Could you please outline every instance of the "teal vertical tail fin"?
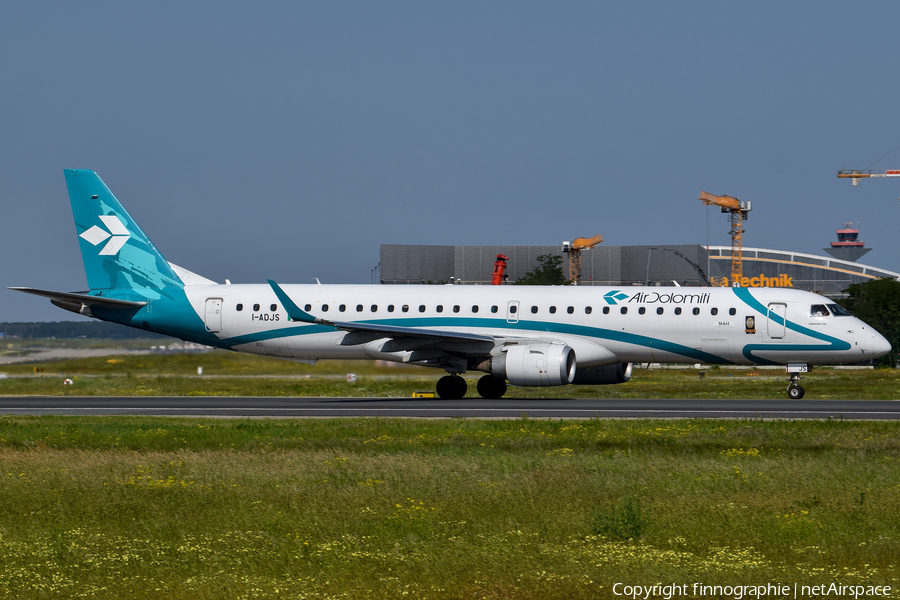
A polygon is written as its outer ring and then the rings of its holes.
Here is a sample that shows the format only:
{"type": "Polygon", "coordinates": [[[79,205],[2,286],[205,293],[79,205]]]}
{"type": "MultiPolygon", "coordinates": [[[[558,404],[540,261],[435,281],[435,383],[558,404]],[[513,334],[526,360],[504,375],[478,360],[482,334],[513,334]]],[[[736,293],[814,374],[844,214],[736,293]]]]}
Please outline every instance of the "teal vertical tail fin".
{"type": "Polygon", "coordinates": [[[64,172],[89,288],[93,292],[102,292],[106,290],[161,290],[165,288],[184,288],[183,283],[146,235],[122,206],[98,175],[94,171],[66,169],[64,172]]]}

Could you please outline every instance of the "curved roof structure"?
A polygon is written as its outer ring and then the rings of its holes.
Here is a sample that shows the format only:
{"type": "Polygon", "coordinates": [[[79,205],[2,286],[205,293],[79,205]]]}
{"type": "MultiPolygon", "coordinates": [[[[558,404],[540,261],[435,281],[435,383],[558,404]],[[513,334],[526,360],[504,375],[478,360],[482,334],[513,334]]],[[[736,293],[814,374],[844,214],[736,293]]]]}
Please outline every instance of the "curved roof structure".
{"type": "MultiPolygon", "coordinates": [[[[777,277],[795,287],[832,295],[840,293],[851,284],[882,278],[899,279],[900,274],[882,269],[853,262],[803,253],[770,249],[744,247],[742,251],[744,281],[739,282],[742,287],[764,287],[762,280],[754,282],[753,277],[777,277]]],[[[728,280],[731,261],[731,246],[709,246],[708,255],[714,284],[731,285],[728,280]]],[[[776,283],[767,287],[779,287],[776,283]]]]}

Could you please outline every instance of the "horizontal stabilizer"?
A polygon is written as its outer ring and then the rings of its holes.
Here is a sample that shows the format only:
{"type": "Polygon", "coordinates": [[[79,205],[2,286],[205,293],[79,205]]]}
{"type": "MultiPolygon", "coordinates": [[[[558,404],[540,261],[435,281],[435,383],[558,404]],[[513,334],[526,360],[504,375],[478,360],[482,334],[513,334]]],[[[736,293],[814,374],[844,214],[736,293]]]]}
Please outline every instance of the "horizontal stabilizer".
{"type": "Polygon", "coordinates": [[[146,306],[147,302],[141,301],[130,301],[90,295],[83,293],[69,293],[50,291],[24,287],[9,287],[8,289],[22,292],[45,297],[67,304],[72,304],[86,306],[87,308],[94,307],[100,307],[108,309],[137,309],[146,306]]]}

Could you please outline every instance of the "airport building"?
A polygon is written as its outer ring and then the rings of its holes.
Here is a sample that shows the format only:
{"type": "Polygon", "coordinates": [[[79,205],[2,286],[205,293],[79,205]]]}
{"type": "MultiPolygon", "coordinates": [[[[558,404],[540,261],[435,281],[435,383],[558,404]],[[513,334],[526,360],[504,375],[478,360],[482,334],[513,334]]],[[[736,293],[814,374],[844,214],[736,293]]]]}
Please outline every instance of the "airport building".
{"type": "MultiPolygon", "coordinates": [[[[672,245],[648,246],[600,246],[582,252],[582,285],[627,286],[635,285],[684,286],[708,285],[731,286],[731,246],[672,245]]],[[[416,284],[427,283],[490,284],[495,261],[498,254],[507,256],[508,283],[513,283],[538,265],[537,257],[544,255],[562,256],[563,271],[567,273],[568,259],[560,246],[468,246],[382,245],[380,282],[384,284],[416,284]]],[[[836,296],[852,284],[883,278],[899,279],[900,274],[848,260],[780,250],[744,247],[742,253],[742,287],[790,287],[836,296]]]]}

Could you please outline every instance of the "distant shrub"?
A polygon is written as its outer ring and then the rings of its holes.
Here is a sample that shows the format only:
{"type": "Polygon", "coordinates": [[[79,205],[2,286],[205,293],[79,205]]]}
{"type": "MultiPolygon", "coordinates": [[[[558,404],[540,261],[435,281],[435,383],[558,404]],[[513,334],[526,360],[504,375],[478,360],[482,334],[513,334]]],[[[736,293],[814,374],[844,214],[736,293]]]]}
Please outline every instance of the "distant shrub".
{"type": "Polygon", "coordinates": [[[642,509],[640,501],[629,498],[624,499],[620,506],[614,506],[607,509],[601,509],[596,512],[593,522],[593,533],[614,540],[624,540],[640,538],[648,527],[648,518],[646,512],[642,509]]]}

